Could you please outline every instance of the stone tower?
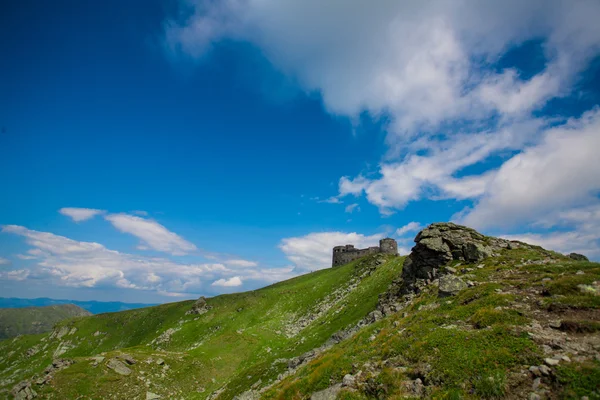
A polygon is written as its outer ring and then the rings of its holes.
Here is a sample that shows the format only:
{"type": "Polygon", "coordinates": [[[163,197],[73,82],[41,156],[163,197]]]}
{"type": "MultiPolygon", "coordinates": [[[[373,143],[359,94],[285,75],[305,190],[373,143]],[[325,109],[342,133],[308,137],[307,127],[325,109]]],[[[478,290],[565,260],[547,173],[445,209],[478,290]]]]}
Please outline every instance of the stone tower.
{"type": "Polygon", "coordinates": [[[398,248],[396,240],[395,240],[391,238],[385,238],[380,240],[380,252],[386,254],[390,254],[397,255],[398,253],[398,248]]]}

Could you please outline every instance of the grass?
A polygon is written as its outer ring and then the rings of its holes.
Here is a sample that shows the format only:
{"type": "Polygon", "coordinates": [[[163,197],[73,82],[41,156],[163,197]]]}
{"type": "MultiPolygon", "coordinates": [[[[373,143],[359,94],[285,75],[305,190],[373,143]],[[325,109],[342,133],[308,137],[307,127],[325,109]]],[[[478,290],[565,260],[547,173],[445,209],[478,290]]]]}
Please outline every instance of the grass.
{"type": "Polygon", "coordinates": [[[333,269],[322,270],[250,292],[219,296],[207,300],[213,310],[203,315],[184,315],[194,302],[189,301],[121,312],[103,314],[65,322],[58,325],[77,329],[75,333],[64,336],[61,340],[49,339],[49,335],[19,338],[10,342],[0,342],[0,353],[9,349],[14,353],[0,359],[0,385],[7,391],[19,381],[40,373],[52,360],[53,354],[61,341],[73,347],[60,356],[75,359],[76,364],[56,374],[53,385],[35,389],[40,394],[56,398],[70,398],[79,395],[109,397],[115,394],[115,387],[119,387],[118,398],[142,396],[148,390],[171,398],[185,392],[187,398],[202,398],[227,384],[220,398],[232,398],[259,380],[265,385],[288,367],[285,363],[276,364],[274,360],[292,358],[321,345],[334,333],[355,323],[375,308],[378,296],[400,272],[403,259],[399,257],[385,257],[380,255],[371,257],[333,269]],[[103,366],[93,367],[87,357],[103,354],[109,359],[120,352],[131,354],[138,362],[130,367],[134,372],[123,378],[103,366]],[[289,329],[297,320],[308,317],[307,324],[294,335],[289,329]],[[168,330],[173,331],[169,341],[158,344],[155,339],[168,330]],[[26,351],[36,345],[44,349],[30,357],[23,356],[26,351]],[[168,369],[146,360],[163,358],[168,369]],[[374,268],[376,258],[386,258],[386,263],[374,268]],[[345,291],[353,280],[358,284],[354,290],[345,291]]]}

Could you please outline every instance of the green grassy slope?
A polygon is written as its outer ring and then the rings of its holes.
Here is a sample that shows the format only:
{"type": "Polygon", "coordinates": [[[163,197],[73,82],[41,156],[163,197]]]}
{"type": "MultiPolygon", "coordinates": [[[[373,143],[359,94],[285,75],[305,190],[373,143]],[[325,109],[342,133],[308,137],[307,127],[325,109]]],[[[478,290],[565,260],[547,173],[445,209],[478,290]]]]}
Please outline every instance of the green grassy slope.
{"type": "Polygon", "coordinates": [[[600,399],[600,264],[574,261],[554,253],[535,248],[505,251],[501,257],[487,259],[480,267],[469,265],[458,267],[473,269],[460,274],[475,282],[476,286],[463,290],[457,297],[439,298],[436,286],[427,287],[406,309],[365,328],[355,336],[326,351],[295,374],[287,378],[262,395],[265,399],[304,399],[343,380],[345,374],[352,374],[356,380],[355,388],[342,389],[338,394],[339,399],[397,399],[409,397],[452,399],[506,398],[513,399],[541,398],[546,399],[600,399]],[[561,359],[557,366],[551,366],[549,375],[541,375],[537,388],[529,367],[543,365],[548,357],[561,359]],[[425,384],[418,397],[413,384],[418,377],[425,384]]]}
{"type": "Polygon", "coordinates": [[[287,369],[287,363],[277,360],[288,359],[320,346],[336,332],[354,324],[375,308],[379,294],[385,291],[392,279],[399,275],[403,258],[377,255],[341,267],[314,272],[252,292],[219,296],[207,300],[212,310],[202,315],[185,315],[192,305],[192,301],[168,304],[149,308],[80,318],[59,324],[53,334],[22,337],[0,343],[0,388],[5,394],[20,380],[43,376],[43,370],[57,357],[73,359],[76,363],[54,374],[51,383],[33,387],[39,395],[46,398],[143,398],[148,390],[168,398],[207,398],[212,392],[221,389],[220,399],[230,399],[259,381],[258,386],[266,385],[287,369]],[[106,368],[106,361],[122,352],[131,355],[137,362],[129,367],[133,372],[126,377],[106,368]],[[102,354],[107,358],[96,367],[89,357],[102,354]],[[158,359],[165,360],[159,366],[158,359]]]}
{"type": "Polygon", "coordinates": [[[40,307],[12,308],[4,308],[0,309],[0,339],[4,339],[13,337],[24,334],[37,334],[50,331],[57,322],[74,317],[92,315],[89,312],[73,304],[65,304],[40,307]]]}

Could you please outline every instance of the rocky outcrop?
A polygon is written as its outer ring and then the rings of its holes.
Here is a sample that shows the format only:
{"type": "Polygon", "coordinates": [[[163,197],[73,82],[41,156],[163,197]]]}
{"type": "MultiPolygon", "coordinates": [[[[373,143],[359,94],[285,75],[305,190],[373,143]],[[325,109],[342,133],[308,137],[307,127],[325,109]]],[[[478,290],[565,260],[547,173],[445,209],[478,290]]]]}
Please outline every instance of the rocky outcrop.
{"type": "Polygon", "coordinates": [[[207,304],[205,296],[201,296],[194,304],[190,310],[186,312],[186,315],[200,315],[205,313],[209,311],[212,307],[207,304]]]}
{"type": "Polygon", "coordinates": [[[115,358],[114,358],[110,360],[109,361],[106,366],[110,369],[121,375],[130,375],[132,371],[124,363],[120,361],[115,358]]]}
{"type": "Polygon", "coordinates": [[[434,223],[420,232],[415,239],[416,244],[412,249],[411,253],[406,259],[403,266],[401,292],[405,294],[418,291],[418,280],[429,282],[439,278],[441,267],[454,260],[470,263],[475,263],[489,257],[495,252],[505,248],[511,248],[520,246],[519,242],[513,242],[503,239],[487,237],[470,228],[452,223],[434,223]]]}
{"type": "Polygon", "coordinates": [[[589,261],[589,259],[584,255],[576,253],[570,253],[568,256],[570,259],[578,261],[589,261]]]}

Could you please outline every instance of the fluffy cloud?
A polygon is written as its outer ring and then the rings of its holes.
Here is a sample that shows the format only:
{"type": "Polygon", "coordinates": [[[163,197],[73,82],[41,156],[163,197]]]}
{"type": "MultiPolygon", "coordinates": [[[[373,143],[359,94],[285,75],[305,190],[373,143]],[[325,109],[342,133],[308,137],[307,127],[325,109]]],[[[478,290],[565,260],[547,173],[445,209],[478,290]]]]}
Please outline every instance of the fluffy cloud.
{"type": "Polygon", "coordinates": [[[537,221],[551,213],[557,213],[575,205],[598,202],[597,194],[600,190],[600,158],[597,153],[600,143],[600,110],[584,114],[580,119],[574,119],[565,124],[548,130],[539,144],[527,148],[504,163],[488,183],[488,187],[484,195],[474,208],[459,219],[473,227],[510,226],[520,223],[537,221]]]}
{"type": "Polygon", "coordinates": [[[0,258],[0,265],[6,265],[10,264],[10,261],[8,259],[1,257],[0,258]]]}
{"type": "Polygon", "coordinates": [[[327,268],[331,266],[332,258],[332,248],[337,245],[352,244],[359,248],[368,247],[378,245],[379,239],[383,238],[384,234],[378,234],[367,236],[356,233],[330,232],[322,232],[318,233],[313,233],[300,237],[287,238],[282,240],[279,247],[299,271],[305,272],[311,270],[317,270],[327,268]]]}
{"type": "Polygon", "coordinates": [[[413,232],[419,231],[423,226],[419,223],[413,221],[401,227],[396,230],[396,236],[401,237],[408,233],[413,232]]]}
{"type": "Polygon", "coordinates": [[[220,279],[212,283],[211,286],[230,287],[234,287],[241,286],[242,284],[242,280],[237,276],[236,276],[229,279],[220,279]]]}
{"type": "Polygon", "coordinates": [[[184,255],[197,250],[196,246],[170,231],[156,221],[146,219],[139,217],[126,214],[111,214],[104,217],[107,221],[111,222],[113,226],[122,232],[131,234],[140,239],[144,244],[143,249],[148,247],[155,250],[165,252],[174,255],[184,255]]]}
{"type": "MultiPolygon", "coordinates": [[[[251,0],[228,0],[217,2],[190,0],[182,2],[188,7],[185,20],[165,23],[165,41],[173,55],[202,59],[217,42],[230,39],[251,42],[281,71],[293,77],[305,90],[319,93],[328,112],[357,121],[364,111],[376,118],[384,116],[387,122],[389,152],[377,170],[340,178],[336,203],[344,196],[364,196],[386,216],[410,203],[424,198],[470,200],[477,204],[456,218],[480,227],[495,227],[520,221],[534,223],[548,213],[597,203],[598,179],[593,172],[600,170],[591,153],[599,146],[596,111],[577,121],[543,119],[537,112],[552,99],[571,95],[578,75],[600,51],[600,24],[595,20],[600,13],[600,3],[594,0],[471,1],[449,2],[443,0],[372,3],[358,0],[332,0],[324,7],[321,1],[251,0]],[[540,41],[546,64],[532,76],[522,76],[516,68],[497,68],[496,62],[512,48],[529,40],[540,41]],[[493,155],[506,162],[497,170],[471,169],[471,175],[464,175],[465,168],[482,164],[493,155]]],[[[314,259],[291,252],[304,266],[326,265],[324,254],[314,259]]]]}
{"type": "Polygon", "coordinates": [[[28,264],[27,268],[21,268],[9,271],[0,271],[0,280],[18,280],[33,279],[43,281],[50,285],[83,288],[97,287],[152,291],[163,296],[188,297],[202,293],[209,287],[227,287],[240,286],[246,281],[254,281],[270,283],[290,278],[298,274],[293,267],[275,268],[257,268],[257,263],[240,259],[233,259],[223,263],[179,263],[165,258],[140,256],[111,250],[99,243],[78,241],[48,232],[39,232],[15,225],[2,226],[2,233],[22,236],[31,247],[26,254],[22,254],[19,258],[28,264]]]}
{"type": "Polygon", "coordinates": [[[78,208],[66,207],[59,210],[60,213],[71,218],[76,222],[81,222],[92,218],[96,216],[105,212],[104,210],[85,208],[78,208]]]}
{"type": "Polygon", "coordinates": [[[348,213],[352,213],[355,211],[360,211],[360,208],[358,203],[354,203],[345,207],[345,212],[348,213]]]}

